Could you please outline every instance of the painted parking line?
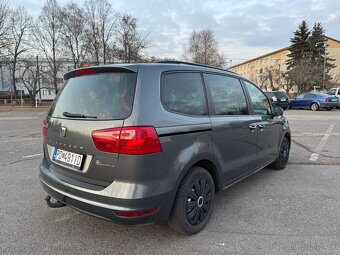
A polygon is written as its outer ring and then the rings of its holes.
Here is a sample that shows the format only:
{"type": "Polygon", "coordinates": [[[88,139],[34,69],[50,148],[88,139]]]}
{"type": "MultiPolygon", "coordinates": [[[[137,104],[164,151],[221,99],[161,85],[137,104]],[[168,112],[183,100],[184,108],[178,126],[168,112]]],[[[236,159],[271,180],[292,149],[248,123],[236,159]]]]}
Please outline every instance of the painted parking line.
{"type": "Polygon", "coordinates": [[[311,154],[310,160],[313,161],[317,161],[318,157],[326,143],[334,127],[334,124],[331,124],[324,135],[320,142],[316,148],[314,152],[314,153],[311,154]]]}
{"type": "Polygon", "coordinates": [[[10,143],[19,142],[33,140],[40,140],[43,138],[41,137],[35,137],[33,138],[29,138],[19,139],[7,140],[1,141],[0,139],[0,143],[10,143]]]}
{"type": "Polygon", "coordinates": [[[29,158],[38,157],[44,155],[41,153],[37,154],[35,154],[23,156],[23,158],[29,158]]]}
{"type": "Polygon", "coordinates": [[[0,121],[3,120],[7,121],[10,120],[26,120],[39,119],[39,117],[34,116],[36,117],[4,117],[0,116],[0,121]]]}

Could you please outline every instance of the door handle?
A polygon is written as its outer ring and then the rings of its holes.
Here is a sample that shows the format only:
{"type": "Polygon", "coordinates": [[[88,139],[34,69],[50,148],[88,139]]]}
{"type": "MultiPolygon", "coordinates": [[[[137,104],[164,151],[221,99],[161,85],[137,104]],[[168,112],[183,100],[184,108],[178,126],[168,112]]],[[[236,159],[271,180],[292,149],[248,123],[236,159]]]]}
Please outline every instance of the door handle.
{"type": "Polygon", "coordinates": [[[249,126],[250,131],[251,130],[255,130],[257,127],[257,126],[252,124],[250,125],[249,126]]]}
{"type": "Polygon", "coordinates": [[[264,127],[264,125],[260,124],[257,126],[261,129],[265,128],[264,127]]]}

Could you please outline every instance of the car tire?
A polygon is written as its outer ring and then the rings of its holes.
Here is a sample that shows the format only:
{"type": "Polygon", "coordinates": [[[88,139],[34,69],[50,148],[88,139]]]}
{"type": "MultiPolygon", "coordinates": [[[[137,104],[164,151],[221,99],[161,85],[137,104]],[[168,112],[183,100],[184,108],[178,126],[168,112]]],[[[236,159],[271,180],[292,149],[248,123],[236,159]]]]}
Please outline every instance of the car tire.
{"type": "Polygon", "coordinates": [[[276,170],[281,170],[285,168],[287,164],[289,157],[290,145],[289,141],[287,137],[284,137],[282,141],[280,147],[278,159],[268,166],[276,170]]]}
{"type": "Polygon", "coordinates": [[[319,105],[316,103],[312,103],[310,107],[312,111],[318,111],[319,109],[319,105]]]}
{"type": "Polygon", "coordinates": [[[174,230],[183,234],[190,235],[194,234],[202,230],[208,222],[211,216],[213,208],[215,196],[215,187],[214,182],[209,172],[203,168],[199,167],[193,167],[184,177],[178,189],[172,211],[171,215],[168,221],[168,225],[174,230]]]}

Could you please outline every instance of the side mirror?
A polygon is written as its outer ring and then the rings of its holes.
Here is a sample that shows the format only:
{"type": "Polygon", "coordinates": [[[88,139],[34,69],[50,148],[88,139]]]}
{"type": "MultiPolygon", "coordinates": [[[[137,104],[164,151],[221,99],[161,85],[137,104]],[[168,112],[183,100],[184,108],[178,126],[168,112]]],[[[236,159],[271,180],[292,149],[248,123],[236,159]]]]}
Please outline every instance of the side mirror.
{"type": "Polygon", "coordinates": [[[284,111],[280,106],[275,106],[273,114],[275,116],[282,116],[284,111]]]}

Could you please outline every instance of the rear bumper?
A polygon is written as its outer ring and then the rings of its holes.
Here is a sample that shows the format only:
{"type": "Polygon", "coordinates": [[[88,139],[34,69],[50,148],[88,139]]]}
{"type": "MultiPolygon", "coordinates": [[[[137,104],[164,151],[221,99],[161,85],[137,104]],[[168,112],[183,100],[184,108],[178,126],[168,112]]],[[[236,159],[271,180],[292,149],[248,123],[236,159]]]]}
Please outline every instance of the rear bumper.
{"type": "Polygon", "coordinates": [[[120,224],[134,225],[139,224],[144,224],[165,221],[170,215],[175,194],[172,192],[166,193],[151,197],[134,199],[123,199],[100,195],[98,192],[85,191],[84,189],[80,190],[60,180],[47,168],[42,164],[40,167],[40,172],[39,177],[44,190],[52,197],[68,206],[90,215],[120,224]],[[157,207],[157,211],[151,214],[137,217],[122,217],[116,215],[115,211],[130,212],[140,212],[149,210],[157,207]]]}
{"type": "Polygon", "coordinates": [[[284,109],[288,108],[289,104],[289,101],[276,101],[278,102],[273,102],[274,105],[279,106],[284,109]]]}
{"type": "Polygon", "coordinates": [[[340,103],[338,102],[330,102],[326,103],[320,103],[320,107],[323,108],[336,107],[340,107],[340,103]]]}

